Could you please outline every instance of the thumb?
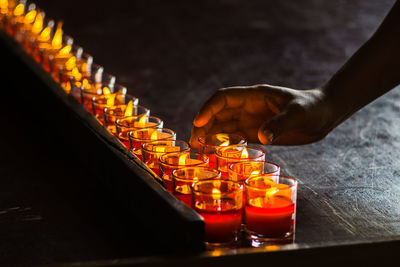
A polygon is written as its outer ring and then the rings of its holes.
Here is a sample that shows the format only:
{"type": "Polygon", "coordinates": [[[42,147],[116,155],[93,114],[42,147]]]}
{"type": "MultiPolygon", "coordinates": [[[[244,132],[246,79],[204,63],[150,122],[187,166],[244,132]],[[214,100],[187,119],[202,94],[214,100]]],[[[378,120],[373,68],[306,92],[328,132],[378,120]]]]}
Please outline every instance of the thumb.
{"type": "Polygon", "coordinates": [[[267,145],[273,144],[276,139],[282,135],[298,127],[301,123],[301,119],[299,113],[296,114],[289,111],[285,111],[275,116],[261,125],[258,131],[258,139],[262,144],[267,145]]]}

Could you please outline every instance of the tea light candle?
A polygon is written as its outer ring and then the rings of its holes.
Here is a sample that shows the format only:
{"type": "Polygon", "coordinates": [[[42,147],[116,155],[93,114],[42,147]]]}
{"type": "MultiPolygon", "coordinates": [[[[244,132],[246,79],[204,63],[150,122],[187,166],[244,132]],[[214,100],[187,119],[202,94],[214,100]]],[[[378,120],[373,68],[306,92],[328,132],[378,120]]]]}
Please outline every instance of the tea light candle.
{"type": "Polygon", "coordinates": [[[192,204],[191,188],[193,183],[201,181],[215,179],[219,179],[221,175],[220,172],[213,168],[209,167],[186,167],[177,169],[172,172],[172,193],[183,202],[190,207],[192,204]]]}
{"type": "Polygon", "coordinates": [[[117,119],[115,124],[116,126],[116,130],[118,139],[128,148],[130,148],[129,136],[129,132],[140,129],[147,128],[163,128],[163,121],[159,118],[152,116],[133,116],[129,117],[126,117],[122,119],[117,119]]]}
{"type": "Polygon", "coordinates": [[[146,116],[147,118],[150,114],[150,110],[143,106],[137,105],[135,106],[131,100],[127,105],[120,106],[106,107],[104,110],[104,125],[110,132],[116,136],[117,136],[116,127],[116,121],[125,117],[130,117],[134,116],[141,117],[146,116]]]}
{"type": "Polygon", "coordinates": [[[236,181],[234,182],[244,183],[245,180],[250,177],[257,176],[261,174],[267,174],[271,175],[272,179],[277,178],[280,174],[280,167],[276,164],[271,162],[265,161],[244,161],[242,162],[238,162],[234,163],[229,166],[229,180],[236,181]]]}
{"type": "Polygon", "coordinates": [[[246,230],[253,246],[261,246],[273,243],[285,242],[289,239],[293,239],[295,224],[296,196],[297,196],[297,181],[291,177],[283,176],[278,176],[278,183],[274,182],[269,175],[263,175],[248,178],[245,182],[246,205],[245,208],[245,218],[246,230]]]}
{"type": "Polygon", "coordinates": [[[164,180],[166,187],[168,191],[172,192],[172,179],[171,175],[174,170],[179,169],[185,167],[208,166],[209,160],[207,156],[203,154],[191,152],[192,153],[184,152],[177,152],[173,153],[168,153],[163,155],[159,158],[160,168],[160,177],[164,180]]]}
{"type": "Polygon", "coordinates": [[[142,145],[142,155],[143,161],[147,166],[153,170],[153,172],[160,176],[159,157],[167,153],[175,152],[179,152],[183,151],[188,152],[190,151],[190,147],[188,143],[184,141],[180,140],[161,140],[159,141],[153,141],[142,145]]]}
{"type": "Polygon", "coordinates": [[[192,208],[204,218],[205,224],[205,240],[208,245],[214,246],[229,245],[236,241],[238,233],[241,227],[242,215],[242,205],[243,185],[231,181],[221,180],[207,180],[194,183],[192,190],[192,208]]]}
{"type": "Polygon", "coordinates": [[[176,133],[170,129],[164,128],[140,128],[142,129],[137,129],[129,132],[128,136],[130,144],[130,151],[136,155],[142,161],[142,151],[141,149],[143,144],[153,141],[160,140],[176,140],[176,133]]]}
{"type": "Polygon", "coordinates": [[[239,145],[229,145],[231,146],[223,147],[218,149],[215,154],[216,158],[217,169],[222,172],[222,177],[229,178],[228,172],[229,170],[229,166],[234,163],[238,162],[247,161],[264,161],[265,157],[265,152],[260,148],[255,146],[239,145]]]}
{"type": "Polygon", "coordinates": [[[99,121],[102,125],[104,121],[104,117],[103,113],[105,108],[115,107],[119,107],[122,108],[127,105],[130,101],[132,101],[134,106],[138,106],[139,99],[131,95],[119,93],[110,93],[110,91],[106,92],[105,88],[103,88],[103,95],[99,95],[92,98],[92,113],[99,121]]]}
{"type": "Polygon", "coordinates": [[[199,152],[208,156],[210,160],[210,167],[216,168],[216,162],[215,153],[219,148],[224,147],[230,145],[234,145],[238,144],[246,146],[247,142],[242,136],[235,134],[219,133],[217,134],[212,134],[201,137],[199,137],[199,152]]]}

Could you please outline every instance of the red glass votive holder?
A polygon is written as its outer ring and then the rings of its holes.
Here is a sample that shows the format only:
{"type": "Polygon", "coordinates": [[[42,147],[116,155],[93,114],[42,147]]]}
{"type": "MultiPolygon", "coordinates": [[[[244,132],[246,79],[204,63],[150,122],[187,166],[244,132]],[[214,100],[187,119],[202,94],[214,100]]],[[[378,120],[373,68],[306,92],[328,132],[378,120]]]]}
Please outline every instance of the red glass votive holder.
{"type": "MultiPolygon", "coordinates": [[[[271,179],[277,178],[280,174],[280,167],[276,164],[271,162],[265,161],[245,161],[241,162],[232,163],[229,167],[229,180],[236,181],[234,182],[244,183],[247,178],[257,176],[261,174],[266,174],[271,175],[271,179]]],[[[277,180],[274,182],[278,182],[277,180]]]]}
{"type": "Polygon", "coordinates": [[[139,99],[134,96],[126,94],[121,93],[116,93],[110,94],[104,95],[106,94],[95,96],[92,99],[92,113],[103,125],[104,121],[104,115],[103,113],[105,108],[115,107],[119,107],[122,108],[122,107],[127,105],[131,100],[133,105],[133,106],[137,106],[139,101],[139,99]]]}
{"type": "Polygon", "coordinates": [[[245,193],[246,197],[245,214],[245,224],[247,234],[252,246],[257,247],[282,243],[288,243],[293,241],[294,237],[295,227],[297,187],[297,181],[291,177],[285,176],[277,176],[277,183],[271,179],[271,175],[266,174],[249,178],[245,182],[245,193]]]}
{"type": "Polygon", "coordinates": [[[142,128],[140,129],[133,130],[128,133],[128,135],[130,146],[130,151],[136,155],[142,161],[142,145],[149,142],[153,141],[162,140],[176,140],[176,133],[170,129],[164,128],[142,128]]]}
{"type": "Polygon", "coordinates": [[[212,134],[201,137],[198,138],[199,144],[199,153],[205,154],[209,157],[210,161],[210,167],[216,167],[215,153],[219,148],[224,147],[230,145],[246,145],[247,141],[242,136],[235,134],[219,133],[217,134],[212,134]]]}
{"type": "Polygon", "coordinates": [[[143,162],[159,176],[160,175],[159,158],[163,155],[167,153],[175,152],[179,152],[183,151],[188,152],[190,151],[190,147],[188,143],[184,141],[180,140],[160,140],[158,141],[153,141],[142,145],[142,157],[143,162]]]}
{"type": "Polygon", "coordinates": [[[128,136],[131,131],[139,129],[148,128],[163,128],[163,121],[160,119],[156,117],[152,116],[132,116],[130,117],[126,117],[122,119],[117,119],[116,123],[116,130],[118,139],[128,148],[130,148],[129,136],[128,136]]]}
{"type": "Polygon", "coordinates": [[[192,202],[191,188],[193,183],[206,180],[215,179],[219,179],[221,175],[219,171],[213,168],[209,167],[187,167],[174,170],[171,175],[172,179],[172,193],[179,199],[191,208],[192,202]]]}
{"type": "Polygon", "coordinates": [[[241,229],[242,213],[242,207],[243,185],[235,182],[224,180],[205,180],[193,184],[192,189],[192,208],[204,218],[205,224],[205,240],[207,245],[216,246],[232,245],[238,238],[238,233],[241,229]]]}
{"type": "Polygon", "coordinates": [[[223,178],[229,178],[228,171],[229,173],[229,166],[234,163],[238,162],[249,161],[265,161],[265,152],[260,148],[255,146],[247,145],[230,145],[232,146],[223,147],[218,149],[215,154],[216,156],[216,167],[221,173],[223,178]]]}
{"type": "Polygon", "coordinates": [[[163,155],[159,158],[160,168],[160,177],[164,180],[167,190],[172,193],[172,179],[171,175],[174,170],[186,167],[208,166],[209,160],[207,156],[199,153],[189,152],[183,151],[185,152],[180,152],[168,153],[163,155]]]}
{"type": "Polygon", "coordinates": [[[132,106],[127,105],[108,107],[105,108],[103,112],[104,116],[104,125],[112,134],[117,135],[116,126],[116,121],[125,117],[130,117],[135,116],[139,117],[146,116],[148,117],[150,114],[150,110],[144,106],[138,105],[134,106],[132,103],[132,106]]]}

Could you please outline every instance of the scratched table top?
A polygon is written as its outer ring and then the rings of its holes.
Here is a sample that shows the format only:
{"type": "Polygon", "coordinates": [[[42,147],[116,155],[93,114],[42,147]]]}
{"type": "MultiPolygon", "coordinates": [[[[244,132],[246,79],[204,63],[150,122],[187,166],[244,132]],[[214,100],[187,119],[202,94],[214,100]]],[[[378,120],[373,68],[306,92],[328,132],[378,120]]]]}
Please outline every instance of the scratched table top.
{"type": "MultiPolygon", "coordinates": [[[[119,83],[127,86],[130,93],[139,97],[141,104],[150,107],[152,114],[163,118],[167,127],[176,130],[179,139],[189,139],[192,120],[200,106],[216,89],[227,86],[266,83],[302,89],[310,88],[323,84],[374,32],[394,2],[390,0],[380,1],[249,1],[229,0],[207,1],[113,1],[110,5],[97,1],[82,1],[72,0],[65,6],[58,1],[38,0],[37,4],[45,10],[48,16],[64,20],[66,33],[73,36],[76,43],[82,45],[106,71],[115,74],[119,83]]],[[[296,234],[296,244],[323,244],[327,242],[361,242],[378,239],[400,239],[400,90],[396,88],[358,112],[337,128],[323,140],[311,145],[287,147],[265,147],[267,158],[279,164],[285,173],[291,175],[299,180],[296,234]]],[[[44,144],[42,149],[35,143],[40,136],[26,140],[20,133],[20,125],[8,120],[13,130],[2,134],[2,147],[7,148],[2,155],[1,169],[4,177],[0,196],[3,202],[0,214],[2,248],[7,250],[8,256],[2,256],[6,262],[50,263],[60,261],[91,260],[101,258],[139,256],[162,253],[162,248],[137,249],[135,254],[123,247],[127,242],[119,231],[116,235],[112,222],[98,223],[101,211],[69,204],[63,199],[67,194],[59,183],[49,183],[52,171],[67,179],[85,168],[69,157],[54,159],[49,156],[51,144],[44,144]],[[25,168],[19,168],[20,155],[5,140],[18,140],[18,150],[29,147],[25,168]],[[68,217],[65,224],[62,212],[56,212],[57,206],[66,207],[68,217]],[[80,253],[68,253],[73,246],[80,253]],[[41,196],[33,194],[39,187],[41,196]],[[46,173],[43,179],[38,178],[42,172],[46,173]],[[40,165],[52,166],[49,170],[40,165]],[[29,180],[29,175],[38,179],[29,180]]],[[[87,198],[86,193],[74,188],[74,192],[80,200],[87,198]]],[[[31,122],[32,129],[38,126],[31,122]]]]}

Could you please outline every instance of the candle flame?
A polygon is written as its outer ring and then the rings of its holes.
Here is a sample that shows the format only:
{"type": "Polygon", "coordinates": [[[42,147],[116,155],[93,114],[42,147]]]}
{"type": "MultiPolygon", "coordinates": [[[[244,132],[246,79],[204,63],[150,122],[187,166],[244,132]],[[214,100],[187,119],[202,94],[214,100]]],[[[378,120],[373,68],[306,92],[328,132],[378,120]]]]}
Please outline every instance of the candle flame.
{"type": "Polygon", "coordinates": [[[13,13],[15,17],[16,16],[20,16],[24,14],[25,8],[24,4],[18,4],[15,8],[13,13]]]}
{"type": "Polygon", "coordinates": [[[249,156],[248,151],[245,147],[242,151],[241,156],[241,158],[248,158],[249,156]]]}
{"type": "Polygon", "coordinates": [[[0,10],[2,14],[7,14],[8,12],[8,0],[0,0],[0,10]]]}
{"type": "Polygon", "coordinates": [[[230,140],[226,141],[219,145],[222,146],[227,146],[231,143],[228,141],[230,140]]]}
{"type": "Polygon", "coordinates": [[[24,23],[27,24],[32,24],[35,20],[35,19],[37,12],[36,10],[33,10],[29,12],[25,15],[24,19],[24,23]]]}
{"type": "Polygon", "coordinates": [[[124,115],[125,117],[132,116],[133,114],[133,102],[134,101],[130,100],[127,105],[124,115]]]}
{"type": "Polygon", "coordinates": [[[166,152],[166,147],[164,146],[156,146],[155,148],[155,152],[162,152],[160,153],[166,152]]]}
{"type": "Polygon", "coordinates": [[[153,140],[157,140],[158,138],[158,132],[155,130],[151,135],[150,139],[153,140]]]}
{"type": "Polygon", "coordinates": [[[251,172],[251,174],[249,176],[249,177],[254,176],[256,176],[260,174],[260,171],[255,171],[251,172]]]}
{"type": "Polygon", "coordinates": [[[60,56],[64,56],[69,54],[72,48],[70,45],[66,45],[66,46],[59,50],[58,55],[60,56]]]}
{"type": "Polygon", "coordinates": [[[116,94],[111,94],[107,97],[106,95],[107,101],[107,106],[114,106],[116,97],[116,94]]]}
{"type": "Polygon", "coordinates": [[[61,21],[60,20],[57,24],[57,28],[52,41],[52,47],[55,49],[61,49],[62,45],[62,28],[63,22],[61,21]]]}
{"type": "Polygon", "coordinates": [[[66,82],[68,83],[65,83],[64,88],[66,92],[70,92],[71,90],[71,86],[70,82],[66,82]]]}
{"type": "Polygon", "coordinates": [[[109,88],[108,87],[104,87],[102,91],[104,96],[105,94],[107,96],[111,94],[111,92],[109,88]]]}
{"type": "Polygon", "coordinates": [[[185,165],[187,157],[190,155],[188,154],[184,154],[180,156],[179,155],[178,164],[179,165],[185,165]]]}
{"type": "Polygon", "coordinates": [[[38,13],[33,24],[32,28],[32,32],[36,34],[39,34],[43,27],[43,17],[41,13],[42,12],[38,12],[38,13]]]}
{"type": "Polygon", "coordinates": [[[229,138],[230,137],[226,134],[219,133],[221,134],[217,134],[216,137],[218,141],[223,142],[218,146],[228,146],[230,143],[229,138]]]}
{"type": "Polygon", "coordinates": [[[73,70],[76,66],[76,58],[77,57],[73,56],[67,60],[65,64],[66,69],[69,71],[73,70]]]}
{"type": "Polygon", "coordinates": [[[85,77],[82,82],[82,85],[84,89],[91,89],[91,85],[87,79],[85,77]]]}
{"type": "Polygon", "coordinates": [[[213,188],[212,191],[212,196],[213,200],[220,200],[221,198],[221,191],[219,189],[215,188],[213,188]]]}
{"type": "Polygon", "coordinates": [[[82,77],[82,76],[77,67],[75,67],[72,69],[72,73],[71,73],[75,80],[80,81],[82,77]]]}
{"type": "Polygon", "coordinates": [[[50,40],[51,29],[50,26],[48,26],[40,33],[39,40],[39,41],[46,42],[50,40]]]}
{"type": "Polygon", "coordinates": [[[145,115],[141,117],[138,122],[138,127],[144,128],[146,125],[147,120],[147,116],[145,115]]]}

